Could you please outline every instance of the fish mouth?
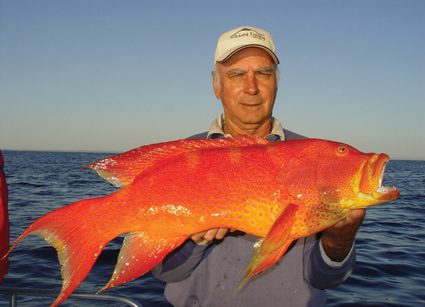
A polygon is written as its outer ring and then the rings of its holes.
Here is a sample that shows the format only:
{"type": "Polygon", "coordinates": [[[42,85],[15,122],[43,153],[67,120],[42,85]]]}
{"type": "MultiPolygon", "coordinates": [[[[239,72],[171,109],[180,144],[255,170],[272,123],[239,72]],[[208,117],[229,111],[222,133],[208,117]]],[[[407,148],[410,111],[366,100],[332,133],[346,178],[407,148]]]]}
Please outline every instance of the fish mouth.
{"type": "Polygon", "coordinates": [[[392,186],[383,186],[383,182],[385,170],[389,160],[389,156],[385,154],[373,154],[370,159],[366,162],[364,166],[360,183],[360,193],[370,195],[375,200],[379,203],[385,202],[397,199],[400,195],[400,191],[396,187],[392,186]]]}

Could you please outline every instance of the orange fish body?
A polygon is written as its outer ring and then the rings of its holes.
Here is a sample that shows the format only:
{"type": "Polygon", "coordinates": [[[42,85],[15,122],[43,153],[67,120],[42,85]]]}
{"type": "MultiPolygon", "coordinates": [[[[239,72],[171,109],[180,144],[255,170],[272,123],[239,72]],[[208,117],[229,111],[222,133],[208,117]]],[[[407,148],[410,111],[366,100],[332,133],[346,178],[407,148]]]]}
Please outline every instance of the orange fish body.
{"type": "Polygon", "coordinates": [[[110,182],[124,187],[108,196],[85,200],[51,212],[37,220],[18,238],[14,245],[31,233],[42,236],[58,250],[59,260],[62,266],[63,288],[54,304],[58,304],[67,298],[87,275],[105,245],[117,236],[126,234],[112,278],[102,290],[122,284],[144,274],[193,234],[212,228],[224,227],[236,229],[260,237],[251,262],[247,269],[245,281],[274,264],[285,252],[292,241],[321,231],[342,219],[353,209],[362,208],[396,199],[400,195],[396,188],[382,187],[383,169],[389,157],[384,154],[364,154],[347,145],[314,139],[269,143],[263,139],[239,137],[230,139],[212,140],[184,140],[144,146],[124,154],[101,160],[89,165],[110,182]]]}
{"type": "Polygon", "coordinates": [[[6,180],[3,170],[4,163],[3,156],[0,150],[0,282],[2,282],[5,275],[7,274],[9,265],[8,258],[4,256],[9,248],[9,229],[8,206],[8,192],[6,180]]]}

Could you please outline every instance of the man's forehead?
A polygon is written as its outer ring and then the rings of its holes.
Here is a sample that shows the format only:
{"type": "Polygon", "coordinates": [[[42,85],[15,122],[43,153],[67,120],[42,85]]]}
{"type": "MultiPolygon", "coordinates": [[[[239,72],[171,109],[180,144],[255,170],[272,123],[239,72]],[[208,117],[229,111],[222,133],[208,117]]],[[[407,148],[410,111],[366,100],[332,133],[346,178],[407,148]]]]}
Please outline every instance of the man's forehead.
{"type": "Polygon", "coordinates": [[[271,57],[267,52],[260,48],[251,47],[247,48],[241,50],[234,54],[234,55],[224,62],[219,62],[220,66],[228,68],[232,67],[245,66],[245,67],[250,66],[260,67],[275,66],[274,61],[271,57]]]}
{"type": "Polygon", "coordinates": [[[232,72],[247,72],[251,70],[255,72],[261,72],[259,71],[266,72],[271,72],[275,70],[275,68],[273,64],[264,66],[265,65],[252,65],[246,64],[248,65],[238,65],[226,67],[222,67],[220,70],[222,72],[227,72],[225,73],[232,72]]]}

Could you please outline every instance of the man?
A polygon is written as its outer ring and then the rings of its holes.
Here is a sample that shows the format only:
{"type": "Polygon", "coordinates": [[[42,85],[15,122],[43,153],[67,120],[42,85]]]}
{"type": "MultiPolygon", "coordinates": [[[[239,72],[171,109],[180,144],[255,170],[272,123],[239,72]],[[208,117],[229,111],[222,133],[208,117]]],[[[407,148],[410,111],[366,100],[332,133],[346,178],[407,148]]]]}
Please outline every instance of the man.
{"type": "MultiPolygon", "coordinates": [[[[355,235],[364,217],[364,210],[353,211],[347,220],[342,221],[320,234],[298,240],[275,266],[250,281],[242,290],[238,290],[242,275],[250,260],[256,238],[249,235],[227,229],[212,229],[194,235],[153,270],[154,275],[167,283],[165,293],[166,298],[175,306],[319,306],[324,305],[326,298],[323,289],[333,287],[347,279],[351,272],[355,261],[354,241],[355,235]]],[[[265,137],[273,142],[303,137],[281,127],[280,121],[271,116],[277,92],[278,75],[277,66],[279,62],[275,52],[275,46],[269,33],[261,29],[253,27],[239,27],[221,35],[216,46],[213,76],[213,86],[216,97],[221,100],[224,113],[215,120],[207,133],[194,136],[212,138],[246,135],[265,137]]]]}

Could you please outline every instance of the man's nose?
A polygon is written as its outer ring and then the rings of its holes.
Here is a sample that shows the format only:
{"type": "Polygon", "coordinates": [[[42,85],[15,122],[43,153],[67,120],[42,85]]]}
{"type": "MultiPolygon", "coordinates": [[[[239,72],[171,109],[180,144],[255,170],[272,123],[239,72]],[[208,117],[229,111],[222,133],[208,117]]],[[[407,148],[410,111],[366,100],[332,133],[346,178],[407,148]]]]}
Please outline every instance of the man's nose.
{"type": "Polygon", "coordinates": [[[245,87],[246,92],[252,95],[254,95],[258,93],[258,86],[255,74],[253,72],[249,72],[247,75],[245,87]]]}

